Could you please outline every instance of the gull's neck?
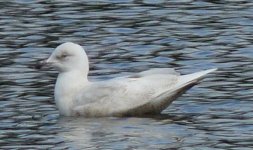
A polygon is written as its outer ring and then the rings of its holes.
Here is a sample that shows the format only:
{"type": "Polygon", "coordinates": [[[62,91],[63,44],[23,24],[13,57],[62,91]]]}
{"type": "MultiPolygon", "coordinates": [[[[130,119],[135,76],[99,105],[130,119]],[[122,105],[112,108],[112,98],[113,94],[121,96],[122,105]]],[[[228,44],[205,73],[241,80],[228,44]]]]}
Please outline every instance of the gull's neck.
{"type": "Polygon", "coordinates": [[[79,91],[89,83],[87,77],[87,75],[79,71],[70,71],[68,72],[63,72],[59,74],[56,82],[54,95],[55,97],[56,104],[60,112],[60,114],[67,116],[71,116],[72,114],[73,100],[75,96],[79,91]]]}

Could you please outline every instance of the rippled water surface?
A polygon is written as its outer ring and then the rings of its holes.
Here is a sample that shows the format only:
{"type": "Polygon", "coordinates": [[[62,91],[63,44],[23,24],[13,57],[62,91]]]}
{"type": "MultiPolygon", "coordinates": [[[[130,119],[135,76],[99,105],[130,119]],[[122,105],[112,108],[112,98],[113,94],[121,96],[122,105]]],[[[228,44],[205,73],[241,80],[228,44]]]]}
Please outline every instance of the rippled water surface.
{"type": "Polygon", "coordinates": [[[0,149],[178,149],[182,150],[197,149],[219,149],[248,150],[253,149],[253,79],[253,2],[249,0],[185,0],[181,1],[145,0],[139,0],[59,1],[37,1],[18,0],[0,2],[0,119],[0,149]],[[53,89],[57,73],[53,70],[35,70],[34,63],[47,58],[56,46],[66,41],[73,41],[84,46],[90,58],[90,79],[95,80],[106,79],[141,71],[151,68],[174,67],[183,74],[216,67],[220,68],[218,72],[211,75],[200,84],[190,90],[171,105],[160,115],[143,118],[69,118],[59,117],[53,98],[53,89]]]}

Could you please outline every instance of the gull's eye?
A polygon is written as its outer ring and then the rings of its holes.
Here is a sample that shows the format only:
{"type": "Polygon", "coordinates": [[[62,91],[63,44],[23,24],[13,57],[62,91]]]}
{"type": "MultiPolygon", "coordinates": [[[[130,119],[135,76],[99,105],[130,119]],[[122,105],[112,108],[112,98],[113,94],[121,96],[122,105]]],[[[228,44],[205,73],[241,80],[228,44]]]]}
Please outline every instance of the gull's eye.
{"type": "Polygon", "coordinates": [[[65,53],[62,54],[57,56],[57,59],[64,59],[68,57],[69,55],[65,53]]]}
{"type": "Polygon", "coordinates": [[[69,55],[65,54],[62,54],[61,57],[63,58],[65,58],[69,55]]]}

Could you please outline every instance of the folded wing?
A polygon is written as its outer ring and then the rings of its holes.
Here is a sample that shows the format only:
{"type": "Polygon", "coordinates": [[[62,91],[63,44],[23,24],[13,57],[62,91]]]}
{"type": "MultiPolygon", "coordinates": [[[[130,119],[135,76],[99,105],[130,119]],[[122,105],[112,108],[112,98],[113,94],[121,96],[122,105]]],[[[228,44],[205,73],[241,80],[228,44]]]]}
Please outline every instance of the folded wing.
{"type": "Polygon", "coordinates": [[[210,70],[193,74],[181,76],[176,72],[172,69],[151,69],[151,70],[142,72],[132,76],[105,81],[92,83],[88,86],[83,89],[74,102],[75,107],[73,111],[78,114],[85,116],[113,116],[140,115],[158,113],[167,108],[170,103],[201,79],[202,79],[204,75],[215,70],[210,70]]]}

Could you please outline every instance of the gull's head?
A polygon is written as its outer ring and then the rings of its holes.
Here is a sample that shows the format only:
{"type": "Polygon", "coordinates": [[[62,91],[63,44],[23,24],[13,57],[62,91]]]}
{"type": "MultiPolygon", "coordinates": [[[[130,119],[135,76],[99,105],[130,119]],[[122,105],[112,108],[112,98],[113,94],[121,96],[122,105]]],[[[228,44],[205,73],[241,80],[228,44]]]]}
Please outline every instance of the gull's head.
{"type": "Polygon", "coordinates": [[[58,46],[51,55],[46,61],[45,63],[48,64],[52,66],[61,73],[61,72],[78,71],[79,71],[83,73],[88,74],[89,69],[88,58],[84,50],[80,45],[71,42],[67,42],[58,46]]]}

